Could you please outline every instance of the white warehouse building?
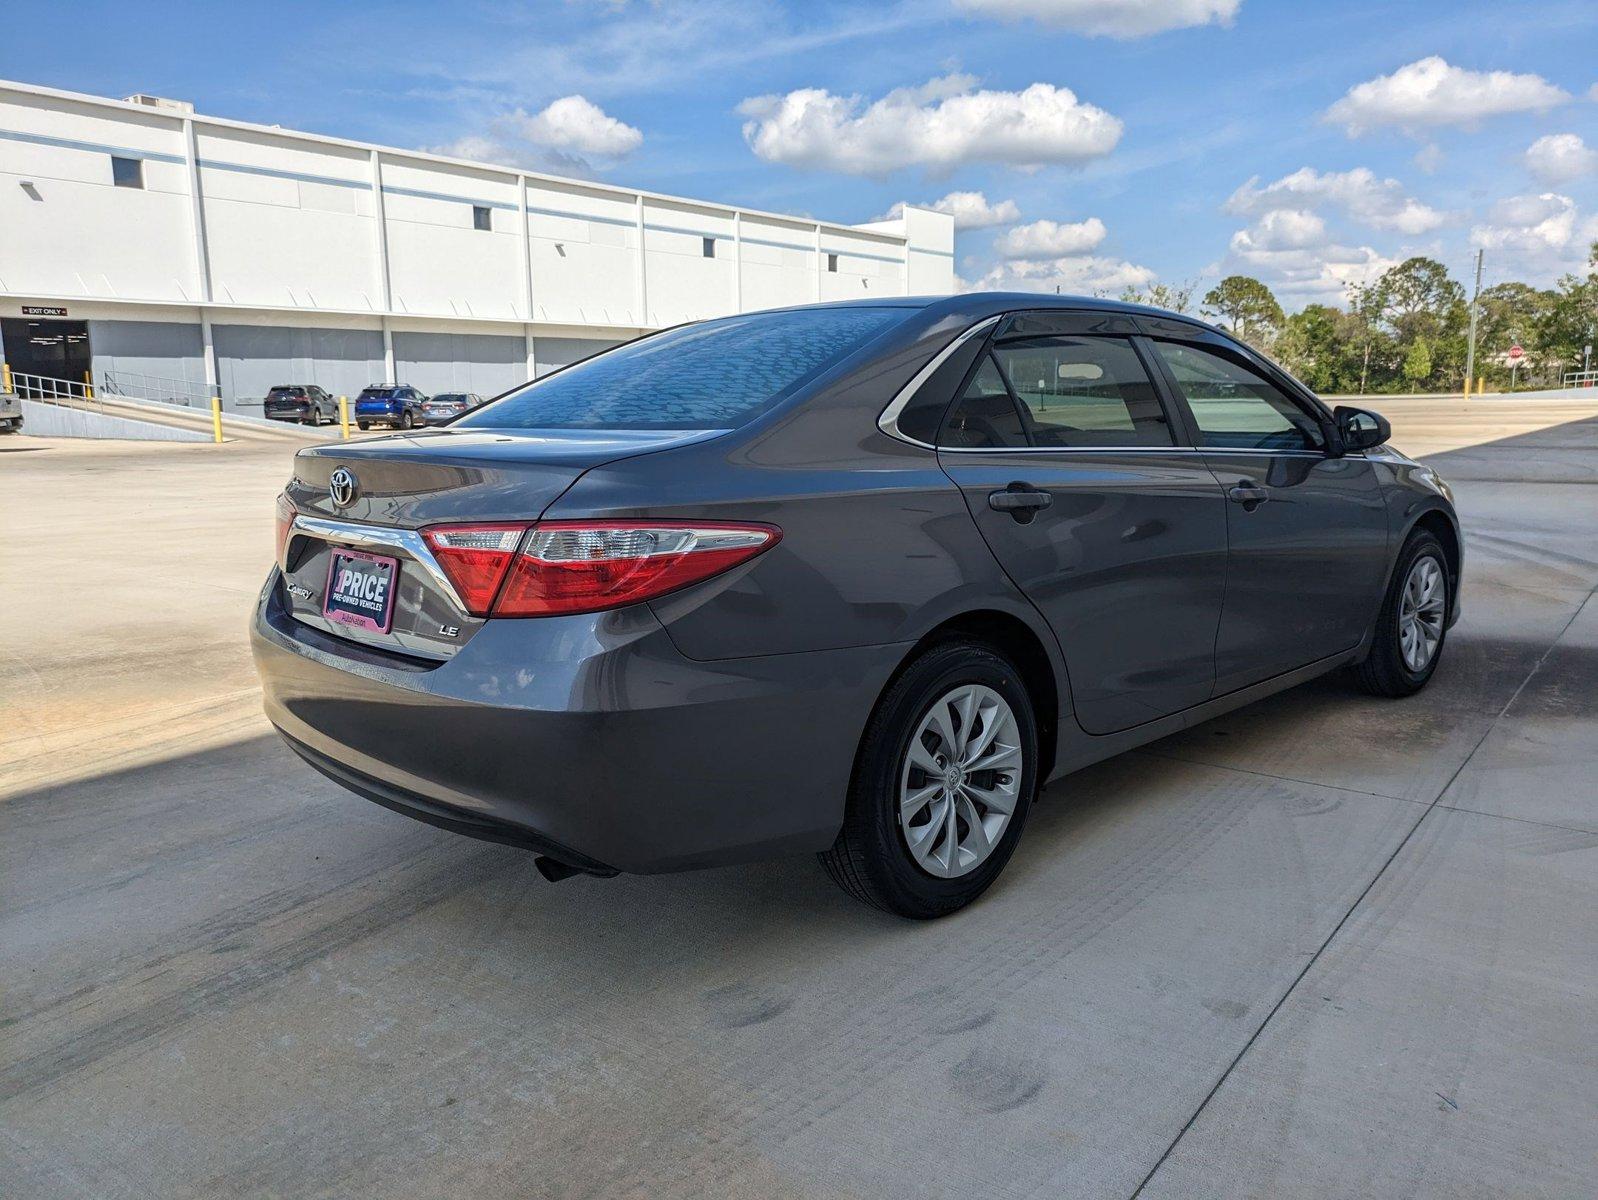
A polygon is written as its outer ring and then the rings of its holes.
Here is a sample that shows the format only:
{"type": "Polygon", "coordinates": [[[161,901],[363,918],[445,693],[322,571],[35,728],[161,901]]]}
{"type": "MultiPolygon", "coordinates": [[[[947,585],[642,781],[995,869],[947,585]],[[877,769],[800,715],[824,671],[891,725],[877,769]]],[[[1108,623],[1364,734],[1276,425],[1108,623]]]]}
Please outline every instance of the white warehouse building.
{"type": "Polygon", "coordinates": [[[709,317],[814,301],[945,293],[954,289],[952,218],[909,207],[899,219],[847,226],[198,115],[185,103],[141,96],[112,100],[0,80],[0,355],[15,372],[95,384],[102,391],[192,400],[219,392],[226,406],[248,412],[274,384],[316,384],[338,396],[378,382],[408,383],[427,393],[458,390],[489,396],[648,330],[709,317]]]}

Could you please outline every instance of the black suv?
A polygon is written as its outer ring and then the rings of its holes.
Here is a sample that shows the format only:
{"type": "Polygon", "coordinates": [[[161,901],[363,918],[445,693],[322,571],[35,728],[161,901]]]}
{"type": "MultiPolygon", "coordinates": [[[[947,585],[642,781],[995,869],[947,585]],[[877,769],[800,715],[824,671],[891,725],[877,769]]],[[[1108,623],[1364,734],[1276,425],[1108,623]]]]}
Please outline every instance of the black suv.
{"type": "Polygon", "coordinates": [[[355,402],[355,415],[359,429],[365,430],[376,424],[408,429],[423,423],[422,407],[429,398],[410,385],[384,384],[368,386],[360,393],[355,402]]]}
{"type": "Polygon", "coordinates": [[[271,388],[264,401],[264,414],[268,419],[299,422],[303,424],[320,425],[338,419],[337,401],[317,384],[302,385],[278,385],[271,388]]]}

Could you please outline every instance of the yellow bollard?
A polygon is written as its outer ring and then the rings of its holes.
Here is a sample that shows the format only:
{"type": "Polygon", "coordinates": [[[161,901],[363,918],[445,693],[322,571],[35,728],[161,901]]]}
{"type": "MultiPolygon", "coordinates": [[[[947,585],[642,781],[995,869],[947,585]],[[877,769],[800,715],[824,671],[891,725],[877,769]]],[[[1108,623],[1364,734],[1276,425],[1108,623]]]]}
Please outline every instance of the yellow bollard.
{"type": "Polygon", "coordinates": [[[339,408],[342,437],[345,441],[350,438],[350,433],[348,415],[348,401],[346,396],[341,395],[339,398],[339,408]]]}
{"type": "Polygon", "coordinates": [[[1463,397],[1466,401],[1470,398],[1471,392],[1471,379],[1467,376],[1464,381],[1463,390],[1463,397]]]}
{"type": "Polygon", "coordinates": [[[1478,377],[1477,393],[1478,397],[1485,391],[1485,375],[1478,377]]]}
{"type": "Polygon", "coordinates": [[[92,376],[90,371],[84,370],[84,381],[86,392],[86,398],[90,400],[94,400],[94,390],[92,382],[92,376]]]}
{"type": "Polygon", "coordinates": [[[223,443],[222,408],[222,403],[219,396],[213,396],[211,400],[214,442],[223,443]]]}
{"type": "Polygon", "coordinates": [[[14,390],[12,384],[11,369],[8,363],[0,363],[0,384],[0,392],[9,393],[14,390]]]}

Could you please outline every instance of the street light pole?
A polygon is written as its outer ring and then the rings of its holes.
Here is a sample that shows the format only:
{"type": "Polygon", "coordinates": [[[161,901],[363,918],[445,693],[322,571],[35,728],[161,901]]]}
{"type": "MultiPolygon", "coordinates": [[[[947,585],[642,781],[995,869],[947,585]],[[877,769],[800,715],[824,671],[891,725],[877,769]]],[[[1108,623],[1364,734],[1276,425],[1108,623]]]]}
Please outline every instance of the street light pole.
{"type": "Polygon", "coordinates": [[[1471,384],[1475,377],[1475,361],[1478,315],[1478,304],[1482,275],[1484,250],[1477,249],[1474,288],[1471,300],[1469,319],[1469,339],[1468,343],[1465,394],[1468,399],[1471,384]]]}

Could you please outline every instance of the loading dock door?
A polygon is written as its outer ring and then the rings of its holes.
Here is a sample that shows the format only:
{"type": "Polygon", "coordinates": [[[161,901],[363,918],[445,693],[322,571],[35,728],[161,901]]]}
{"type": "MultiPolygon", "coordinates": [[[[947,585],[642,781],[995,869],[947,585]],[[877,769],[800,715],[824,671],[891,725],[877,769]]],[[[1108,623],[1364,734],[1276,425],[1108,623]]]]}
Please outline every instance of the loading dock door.
{"type": "MultiPolygon", "coordinates": [[[[6,318],[0,321],[0,338],[4,345],[6,359],[14,374],[51,378],[82,385],[92,365],[87,321],[38,320],[26,318],[6,318]]],[[[25,393],[25,381],[18,381],[18,391],[25,393]]]]}

